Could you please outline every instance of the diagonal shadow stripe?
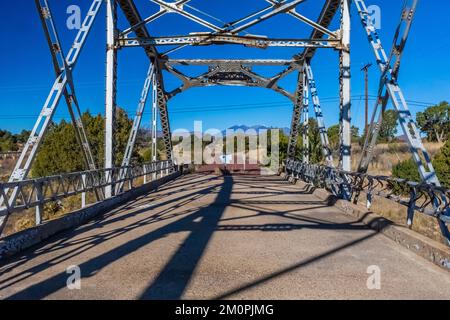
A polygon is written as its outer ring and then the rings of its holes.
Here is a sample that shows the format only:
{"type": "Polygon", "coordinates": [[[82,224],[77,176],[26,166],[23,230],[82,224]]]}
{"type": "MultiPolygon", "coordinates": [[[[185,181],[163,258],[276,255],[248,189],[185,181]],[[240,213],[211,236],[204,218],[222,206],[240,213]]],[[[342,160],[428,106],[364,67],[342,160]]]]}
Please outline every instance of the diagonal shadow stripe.
{"type": "Polygon", "coordinates": [[[193,216],[194,220],[201,219],[198,223],[191,222],[192,226],[191,233],[170,260],[156,279],[143,293],[140,298],[143,299],[163,299],[176,300],[181,298],[213,234],[217,229],[218,225],[227,205],[214,206],[214,203],[225,204],[229,201],[231,195],[233,184],[233,178],[225,175],[223,184],[213,204],[201,209],[193,216]]]}

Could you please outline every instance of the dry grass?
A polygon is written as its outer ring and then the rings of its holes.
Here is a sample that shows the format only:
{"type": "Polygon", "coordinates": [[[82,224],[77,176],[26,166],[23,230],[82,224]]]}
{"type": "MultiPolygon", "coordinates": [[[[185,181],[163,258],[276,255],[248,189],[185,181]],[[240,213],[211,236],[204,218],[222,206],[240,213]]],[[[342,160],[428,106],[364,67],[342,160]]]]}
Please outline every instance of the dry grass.
{"type": "MultiPolygon", "coordinates": [[[[42,218],[43,221],[50,221],[67,215],[77,210],[81,209],[81,194],[58,201],[49,203],[44,206],[44,212],[42,218]]],[[[8,219],[4,230],[1,236],[7,236],[30,228],[34,227],[36,223],[35,214],[35,208],[30,209],[17,212],[11,214],[8,219]]],[[[87,205],[97,203],[96,195],[92,192],[87,192],[86,197],[87,205]]],[[[133,182],[133,187],[141,187],[144,183],[144,177],[138,177],[133,182]]],[[[124,191],[129,190],[129,183],[124,183],[124,191]]],[[[150,175],[149,180],[150,182],[150,175]]]]}
{"type": "MultiPolygon", "coordinates": [[[[406,143],[401,142],[399,143],[383,144],[377,145],[374,151],[374,157],[372,163],[369,168],[369,174],[391,176],[393,167],[400,162],[410,159],[411,155],[409,147],[406,143]]],[[[352,167],[356,172],[361,156],[362,148],[356,143],[353,147],[352,167]]],[[[443,144],[435,143],[425,143],[425,147],[433,159],[443,146],[443,144]]]]}
{"type": "Polygon", "coordinates": [[[0,159],[0,182],[6,182],[8,179],[10,175],[13,170],[17,160],[13,159],[0,159]]]}

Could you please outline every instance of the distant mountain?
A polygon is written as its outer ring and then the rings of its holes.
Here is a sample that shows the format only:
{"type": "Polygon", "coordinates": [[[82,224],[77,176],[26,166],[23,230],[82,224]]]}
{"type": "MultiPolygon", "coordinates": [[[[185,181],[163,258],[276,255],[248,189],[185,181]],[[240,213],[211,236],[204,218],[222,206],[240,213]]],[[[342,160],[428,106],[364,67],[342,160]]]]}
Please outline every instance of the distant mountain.
{"type": "MultiPolygon", "coordinates": [[[[143,138],[141,139],[149,139],[150,142],[151,136],[152,134],[150,129],[146,128],[142,128],[140,129],[139,130],[139,136],[143,138]]],[[[163,132],[161,131],[157,131],[157,138],[162,138],[163,136],[163,132]]]]}

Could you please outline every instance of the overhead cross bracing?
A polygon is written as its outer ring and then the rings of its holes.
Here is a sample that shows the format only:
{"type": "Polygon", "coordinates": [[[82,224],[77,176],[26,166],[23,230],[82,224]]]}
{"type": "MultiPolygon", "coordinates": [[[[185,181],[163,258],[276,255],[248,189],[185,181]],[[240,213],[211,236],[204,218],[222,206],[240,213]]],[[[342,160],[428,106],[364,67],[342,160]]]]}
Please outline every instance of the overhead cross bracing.
{"type": "MultiPolygon", "coordinates": [[[[226,11],[213,12],[207,2],[196,0],[185,0],[170,2],[152,0],[154,11],[146,16],[138,12],[138,2],[124,1],[118,2],[125,14],[130,26],[120,32],[117,41],[118,48],[143,47],[152,62],[156,63],[161,75],[169,74],[179,80],[180,86],[164,93],[167,100],[191,88],[220,85],[258,87],[270,89],[281,94],[294,103],[296,99],[296,93],[283,88],[280,83],[288,77],[303,68],[305,60],[309,63],[318,48],[340,50],[342,46],[339,31],[329,29],[332,21],[338,12],[340,1],[323,1],[323,7],[317,6],[314,18],[304,15],[304,0],[277,1],[269,0],[259,2],[233,1],[226,1],[226,11]],[[206,46],[224,45],[227,56],[236,55],[234,47],[238,46],[250,49],[249,53],[238,49],[238,53],[251,57],[243,59],[215,59],[207,58],[185,59],[185,54],[192,56],[192,50],[197,49],[195,56],[205,56],[206,46]],[[296,32],[287,32],[270,25],[271,19],[286,16],[290,18],[296,32]],[[255,67],[276,66],[280,69],[275,75],[268,76],[256,71],[255,67]],[[174,27],[168,32],[158,28],[160,19],[167,18],[174,27]],[[283,59],[274,59],[274,54],[270,49],[291,49],[283,54],[283,59]],[[203,73],[194,75],[190,73],[189,66],[204,66],[203,73]],[[259,48],[271,59],[261,59],[261,53],[255,53],[259,48]],[[153,30],[159,34],[150,36],[149,30],[153,30]],[[292,38],[292,34],[304,36],[292,38]],[[183,26],[176,29],[178,23],[183,26]]],[[[319,104],[315,113],[323,120],[319,104]]],[[[324,154],[329,154],[329,147],[324,145],[324,154]]],[[[323,124],[322,131],[326,136],[326,128],[323,124]]],[[[149,5],[139,4],[140,9],[149,5]]],[[[296,139],[291,134],[291,140],[296,139]]]]}

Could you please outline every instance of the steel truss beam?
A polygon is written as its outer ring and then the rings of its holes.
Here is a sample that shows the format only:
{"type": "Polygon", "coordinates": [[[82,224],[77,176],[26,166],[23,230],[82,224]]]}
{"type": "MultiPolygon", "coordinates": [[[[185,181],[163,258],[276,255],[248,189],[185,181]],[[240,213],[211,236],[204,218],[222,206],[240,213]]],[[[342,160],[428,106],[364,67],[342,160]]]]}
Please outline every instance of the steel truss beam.
{"type": "Polygon", "coordinates": [[[304,86],[305,86],[304,79],[304,70],[305,69],[301,68],[298,75],[297,86],[294,103],[293,110],[289,140],[288,149],[287,155],[288,159],[296,159],[296,153],[298,140],[300,129],[301,124],[300,123],[301,118],[303,114],[304,104],[304,91],[305,93],[304,86]]]}
{"type": "Polygon", "coordinates": [[[259,36],[243,36],[228,34],[217,34],[207,33],[205,34],[195,34],[184,36],[156,37],[142,40],[130,38],[119,39],[119,46],[124,47],[151,46],[185,45],[198,46],[204,46],[216,44],[230,44],[243,45],[247,47],[251,47],[263,49],[270,47],[279,47],[318,48],[337,48],[339,44],[338,40],[332,39],[327,41],[310,39],[271,39],[259,36]]]}
{"type": "MultiPolygon", "coordinates": [[[[336,38],[337,39],[338,37],[336,33],[329,30],[323,25],[326,25],[322,22],[317,23],[309,19],[297,12],[298,11],[294,8],[290,10],[286,13],[297,19],[309,25],[315,29],[315,30],[320,32],[325,35],[325,34],[332,38],[336,38]]],[[[277,5],[280,3],[274,0],[266,0],[266,2],[268,2],[272,4],[273,5],[277,5]]]]}
{"type": "Polygon", "coordinates": [[[299,71],[296,94],[296,100],[294,104],[288,148],[288,159],[296,159],[297,145],[301,128],[303,146],[302,155],[302,159],[303,163],[309,163],[310,158],[309,141],[309,86],[305,69],[303,66],[299,71]]]}
{"type": "MultiPolygon", "coordinates": [[[[167,99],[164,87],[162,72],[159,62],[159,54],[154,46],[143,46],[143,48],[151,62],[155,67],[155,72],[157,91],[157,97],[158,107],[160,114],[160,118],[163,131],[163,137],[166,153],[167,160],[173,162],[172,151],[171,131],[169,121],[169,117],[167,109],[167,99]]],[[[139,41],[150,38],[150,35],[146,27],[146,24],[140,15],[135,5],[133,0],[117,0],[118,3],[131,27],[129,32],[134,32],[139,41]]],[[[180,3],[188,2],[183,0],[178,2],[180,3]]]]}
{"type": "MultiPolygon", "coordinates": [[[[273,1],[271,6],[247,16],[232,23],[228,23],[224,27],[220,27],[200,18],[199,17],[184,10],[184,4],[189,1],[180,1],[173,3],[160,0],[149,0],[159,5],[161,14],[155,17],[154,15],[145,20],[149,22],[154,20],[169,12],[176,13],[187,18],[188,19],[216,32],[222,33],[227,32],[232,34],[236,34],[273,17],[273,16],[290,11],[294,10],[296,6],[305,1],[306,0],[293,0],[289,2],[287,1],[277,2],[279,1],[273,1]],[[246,22],[247,20],[251,21],[246,22]]],[[[306,18],[301,21],[306,22],[314,27],[318,27],[313,22],[306,18]]]]}
{"type": "MultiPolygon", "coordinates": [[[[135,5],[134,0],[117,0],[117,2],[124,14],[127,20],[132,27],[131,31],[135,33],[137,38],[141,40],[150,38],[150,35],[135,5]]],[[[158,53],[156,49],[152,46],[145,46],[144,50],[152,63],[156,62],[154,60],[158,57],[158,53]]]]}
{"type": "MultiPolygon", "coordinates": [[[[358,169],[359,172],[367,172],[369,166],[373,157],[373,150],[377,142],[382,123],[383,116],[390,98],[389,94],[385,85],[386,77],[388,69],[383,66],[383,70],[379,86],[378,97],[371,120],[370,126],[366,135],[364,146],[358,169]]],[[[384,57],[386,62],[390,68],[392,59],[396,58],[392,72],[393,77],[398,78],[402,53],[405,47],[413,19],[416,3],[414,3],[414,8],[411,8],[410,14],[405,15],[407,6],[407,3],[405,2],[401,18],[394,37],[394,42],[389,58],[385,55],[385,52],[381,51],[375,53],[384,57]],[[400,45],[398,42],[400,38],[400,31],[405,24],[407,26],[403,28],[403,32],[400,45]]]]}
{"type": "Polygon", "coordinates": [[[223,29],[205,20],[200,18],[193,14],[189,13],[188,12],[184,10],[183,6],[176,3],[169,2],[157,0],[149,0],[152,2],[159,5],[161,9],[163,9],[167,10],[167,12],[177,13],[182,16],[186,17],[186,18],[199,24],[214,31],[223,31],[223,29]]]}
{"type": "MultiPolygon", "coordinates": [[[[149,92],[151,88],[154,83],[155,71],[153,64],[150,64],[144,84],[143,88],[137,109],[134,119],[129,137],[125,151],[124,156],[121,167],[124,168],[128,167],[130,164],[134,149],[138,133],[141,125],[142,119],[145,109],[149,92]]],[[[123,187],[123,183],[121,183],[116,186],[116,194],[121,192],[123,187]]],[[[122,181],[123,177],[127,174],[126,170],[122,170],[119,175],[119,177],[122,181]]]]}
{"type": "MultiPolygon", "coordinates": [[[[374,111],[371,124],[366,139],[362,157],[359,167],[359,172],[366,173],[373,156],[372,151],[377,142],[383,115],[390,97],[398,114],[400,123],[402,130],[407,138],[411,152],[416,163],[422,180],[427,185],[434,185],[440,188],[440,183],[433,166],[429,154],[424,146],[418,130],[398,82],[398,76],[401,60],[411,27],[417,5],[418,0],[412,0],[406,1],[401,15],[400,23],[395,34],[393,47],[388,58],[377,32],[369,16],[367,8],[363,0],[355,0],[361,21],[367,33],[369,41],[372,46],[377,59],[377,63],[382,73],[378,98],[374,111]],[[376,121],[378,113],[378,121],[376,121]]],[[[441,211],[438,216],[438,222],[442,233],[450,245],[450,232],[447,224],[450,217],[450,211],[448,201],[448,197],[444,196],[440,199],[435,198],[431,199],[435,208],[439,208],[443,205],[447,208],[441,211]]],[[[410,209],[407,221],[408,225],[412,225],[415,211],[410,209]]]]}
{"type": "Polygon", "coordinates": [[[67,63],[59,38],[58,34],[49,5],[47,0],[35,0],[35,2],[47,40],[52,57],[54,67],[56,76],[57,78],[65,70],[68,77],[68,86],[65,87],[63,92],[74,127],[77,140],[80,145],[86,166],[87,170],[96,170],[96,166],[95,162],[83,123],[80,109],[76,95],[71,70],[67,63]]]}
{"type": "Polygon", "coordinates": [[[173,164],[173,149],[171,133],[170,127],[169,116],[167,105],[168,99],[162,88],[161,84],[156,80],[156,86],[157,90],[156,92],[157,98],[156,100],[159,111],[161,126],[162,127],[164,146],[165,144],[166,157],[169,162],[173,164]]]}
{"type": "Polygon", "coordinates": [[[178,65],[191,66],[216,66],[230,64],[236,64],[244,66],[294,66],[299,63],[294,60],[268,59],[213,59],[170,59],[164,64],[172,66],[178,65]]]}
{"type": "MultiPolygon", "coordinates": [[[[156,13],[148,17],[140,22],[125,30],[121,33],[121,37],[127,37],[138,28],[144,25],[154,21],[168,13],[177,13],[191,20],[217,32],[231,32],[235,33],[238,28],[243,30],[270,18],[275,15],[281,13],[286,13],[292,16],[319,31],[330,36],[330,38],[337,38],[336,33],[329,30],[324,26],[309,19],[298,13],[295,7],[303,1],[295,1],[288,3],[285,1],[265,0],[272,5],[253,13],[243,18],[221,27],[214,25],[184,10],[184,5],[192,0],[182,0],[175,2],[169,2],[157,0],[151,0],[160,6],[160,10],[156,13]],[[257,18],[247,23],[246,25],[233,29],[232,28],[246,21],[256,17],[257,18]]],[[[189,7],[197,11],[197,9],[189,7]]]]}
{"type": "MultiPolygon", "coordinates": [[[[338,11],[341,0],[326,0],[326,1],[317,21],[317,24],[324,28],[328,28],[336,15],[338,11]]],[[[301,60],[311,61],[315,54],[318,48],[306,48],[301,55],[301,60]]],[[[322,30],[314,29],[310,37],[312,39],[320,39],[324,37],[326,33],[322,30]]]]}
{"type": "MultiPolygon", "coordinates": [[[[72,46],[66,58],[66,63],[67,67],[57,78],[54,83],[28,140],[8,182],[16,182],[23,181],[27,176],[30,170],[44,136],[51,122],[57,107],[69,82],[69,75],[66,70],[73,71],[77,61],[102,4],[103,0],[94,0],[91,5],[72,46]]],[[[6,222],[7,214],[0,214],[0,231],[2,231],[6,222]]],[[[16,200],[18,189],[14,188],[11,195],[8,196],[8,201],[14,202],[16,200]]],[[[5,205],[4,201],[5,197],[0,197],[0,206],[5,205]]],[[[6,190],[5,193],[11,192],[6,190]]]]}
{"type": "MultiPolygon", "coordinates": [[[[296,59],[309,62],[304,66],[305,70],[304,74],[305,84],[303,87],[304,90],[303,97],[304,95],[302,112],[303,124],[303,153],[302,157],[305,164],[309,163],[310,159],[309,128],[309,94],[311,94],[319,127],[324,156],[325,156],[328,165],[334,166],[331,150],[329,146],[327,130],[324,123],[319,99],[310,63],[316,52],[319,47],[310,46],[305,48],[304,52],[296,59]],[[310,74],[310,78],[308,78],[308,70],[310,74]]],[[[342,22],[341,25],[341,30],[337,32],[331,32],[328,28],[338,11],[341,0],[327,0],[324,5],[316,23],[311,22],[314,24],[314,29],[309,39],[321,40],[326,34],[330,37],[327,41],[333,41],[338,39],[340,45],[333,44],[336,48],[342,50],[342,22]]],[[[303,21],[303,18],[294,9],[287,13],[303,21]]],[[[275,3],[275,0],[265,0],[271,3],[275,3]]],[[[341,93],[342,91],[342,81],[341,83],[341,93]]],[[[293,117],[295,117],[295,108],[293,117]]],[[[342,107],[342,97],[341,99],[341,105],[342,107]]],[[[290,139],[294,139],[291,135],[290,139]]],[[[343,114],[341,108],[341,115],[343,114]]]]}
{"type": "MultiPolygon", "coordinates": [[[[270,81],[253,73],[249,69],[244,67],[244,63],[248,65],[268,65],[272,63],[265,61],[256,62],[248,61],[237,61],[225,60],[219,61],[201,60],[167,61],[165,65],[168,71],[180,79],[184,85],[169,94],[170,98],[192,87],[198,86],[223,85],[238,85],[267,87],[271,83],[270,87],[283,94],[295,102],[293,121],[299,122],[302,109],[295,96],[274,85],[281,76],[270,81]],[[191,78],[172,67],[175,65],[210,65],[210,71],[196,78],[191,78]],[[216,65],[211,68],[211,64],[216,65]]],[[[233,33],[242,31],[259,22],[257,18],[225,34],[225,30],[215,26],[208,25],[204,21],[193,20],[217,32],[215,33],[195,34],[183,37],[173,37],[155,38],[138,41],[131,39],[124,39],[122,44],[131,46],[142,45],[172,45],[176,44],[201,45],[224,43],[232,43],[248,45],[263,48],[272,45],[279,45],[286,46],[290,45],[303,46],[307,43],[316,43],[307,47],[324,47],[323,43],[316,40],[301,40],[303,43],[281,43],[270,43],[271,39],[254,36],[238,36],[233,33]]],[[[276,12],[286,12],[311,25],[315,28],[313,34],[321,38],[326,34],[332,37],[331,41],[340,41],[338,45],[333,42],[333,47],[342,47],[341,40],[336,39],[336,33],[330,31],[324,27],[329,25],[337,10],[340,2],[327,1],[317,24],[296,13],[294,5],[287,9],[284,4],[281,11],[277,8],[276,12]]],[[[183,5],[175,3],[170,5],[158,0],[152,1],[159,4],[168,12],[175,12],[192,19],[192,16],[187,15],[183,10],[183,5]]],[[[322,139],[325,150],[324,154],[330,164],[331,155],[326,131],[322,139]]],[[[298,136],[298,129],[294,136],[291,134],[289,151],[292,157],[295,153],[295,141],[298,136]]],[[[268,0],[274,6],[280,6],[279,2],[268,0]]],[[[267,8],[256,14],[249,16],[249,18],[265,11],[271,8],[267,8]]],[[[291,68],[287,68],[286,74],[292,72],[291,68]]],[[[350,133],[349,117],[348,115],[348,129],[350,133]]],[[[289,62],[281,62],[287,66],[289,62]]],[[[320,111],[320,103],[316,104],[320,111]]],[[[320,122],[321,117],[320,112],[318,118],[320,122]]],[[[271,13],[263,16],[270,17],[271,13]]],[[[315,89],[315,80],[312,81],[315,89]]],[[[154,16],[150,20],[158,18],[154,16]]],[[[349,112],[349,100],[347,106],[349,112]]],[[[323,132],[324,126],[320,128],[323,132]]]]}
{"type": "MultiPolygon", "coordinates": [[[[185,10],[185,6],[191,0],[182,0],[174,2],[170,2],[159,0],[150,0],[154,3],[160,6],[159,12],[155,13],[145,19],[141,19],[120,34],[120,45],[125,47],[130,46],[149,46],[153,47],[157,45],[179,45],[175,48],[164,54],[168,54],[189,45],[208,45],[224,43],[231,43],[262,48],[266,48],[272,46],[317,48],[321,47],[328,48],[336,47],[338,40],[338,34],[327,29],[329,23],[327,19],[331,20],[335,13],[330,13],[334,6],[327,4],[318,23],[309,19],[297,12],[296,7],[306,0],[279,1],[271,0],[265,0],[271,5],[265,8],[236,21],[228,23],[221,27],[207,21],[185,10]],[[251,27],[282,13],[289,14],[298,20],[312,27],[320,39],[325,35],[329,36],[328,42],[312,40],[284,39],[269,39],[262,37],[247,35],[240,35],[239,33],[251,27]],[[141,29],[147,24],[156,20],[168,13],[176,13],[196,23],[213,31],[213,33],[204,33],[194,34],[187,36],[154,38],[138,36],[138,39],[129,39],[130,34],[141,29]]],[[[202,12],[190,6],[188,6],[196,11],[202,12]]]]}
{"type": "MultiPolygon", "coordinates": [[[[120,33],[120,37],[126,37],[137,30],[141,30],[145,29],[145,25],[156,20],[157,19],[161,17],[167,13],[169,13],[169,10],[165,8],[160,7],[160,10],[156,13],[152,15],[145,19],[138,18],[135,22],[134,20],[134,24],[131,24],[130,28],[127,29],[120,33]]],[[[192,0],[180,0],[176,2],[175,1],[174,5],[180,6],[191,1],[192,0]]],[[[132,5],[126,4],[125,1],[122,5],[121,3],[122,8],[130,7],[132,5]]],[[[136,17],[137,10],[133,10],[136,11],[132,14],[136,17]]],[[[135,5],[133,4],[132,4],[133,7],[135,5]]]]}
{"type": "Polygon", "coordinates": [[[265,61],[249,60],[182,60],[178,62],[173,60],[172,64],[180,64],[205,65],[209,66],[209,71],[197,77],[190,77],[181,72],[173,67],[170,62],[166,64],[167,70],[183,82],[183,85],[168,94],[169,99],[193,87],[203,87],[219,85],[230,86],[243,86],[267,88],[275,91],[287,97],[293,102],[295,98],[294,95],[278,85],[278,82],[283,78],[297,69],[296,62],[291,63],[288,68],[271,78],[267,78],[256,73],[252,69],[252,65],[287,65],[290,61],[270,60],[265,61]]]}
{"type": "Polygon", "coordinates": [[[372,46],[377,59],[377,63],[382,73],[379,96],[372,120],[372,123],[369,129],[370,133],[366,139],[362,160],[359,167],[359,171],[363,172],[367,170],[369,164],[372,158],[372,150],[377,141],[383,113],[390,97],[398,114],[401,127],[409,143],[411,152],[418,166],[419,172],[423,181],[427,183],[432,183],[436,185],[440,185],[434,169],[429,155],[423,144],[418,130],[398,82],[398,74],[401,58],[411,26],[417,4],[417,0],[413,0],[411,7],[405,6],[403,11],[401,21],[394,40],[394,45],[390,56],[388,57],[370,17],[365,4],[363,0],[355,0],[361,21],[367,33],[369,41],[372,46]],[[376,122],[378,111],[380,113],[377,124],[376,122]],[[381,113],[379,109],[380,101],[382,105],[381,113]],[[400,30],[403,29],[403,34],[400,38],[400,30]],[[392,61],[394,61],[394,67],[392,67],[392,61]]]}
{"type": "Polygon", "coordinates": [[[152,119],[151,117],[152,143],[151,147],[152,153],[152,159],[155,163],[158,159],[157,140],[157,132],[158,110],[158,90],[156,80],[156,76],[153,76],[152,81],[152,119]]]}
{"type": "MultiPolygon", "coordinates": [[[[47,100],[27,142],[6,188],[2,188],[0,203],[0,231],[2,230],[12,206],[35,204],[40,207],[47,199],[38,180],[33,186],[30,197],[26,199],[22,182],[27,177],[36,154],[61,98],[65,98],[87,166],[91,170],[95,169],[95,164],[84,127],[72,77],[72,72],[103,1],[106,2],[107,56],[106,60],[105,131],[105,168],[102,173],[106,182],[94,181],[96,188],[105,186],[105,197],[122,192],[124,183],[130,178],[130,189],[133,178],[129,169],[130,162],[149,92],[151,86],[152,102],[152,145],[153,161],[157,160],[157,110],[160,116],[167,161],[165,167],[175,170],[168,107],[169,99],[192,87],[223,85],[259,87],[271,89],[289,98],[294,104],[288,151],[289,162],[294,159],[301,125],[303,129],[303,164],[291,163],[292,168],[302,169],[297,174],[318,176],[317,172],[332,174],[327,179],[336,186],[335,190],[349,194],[363,184],[365,179],[383,179],[351,172],[350,63],[350,10],[351,0],[327,0],[316,23],[298,12],[296,7],[306,0],[265,0],[269,6],[233,22],[217,25],[187,11],[186,7],[218,20],[186,4],[192,0],[179,0],[175,2],[160,0],[149,0],[160,6],[160,11],[142,20],[133,0],[94,0],[68,55],[64,56],[47,0],[35,0],[51,52],[56,78],[47,100]],[[142,47],[150,60],[150,66],[141,96],[121,168],[115,168],[114,132],[115,128],[117,65],[117,52],[120,47],[142,47]],[[334,170],[333,158],[315,81],[310,63],[318,48],[333,48],[340,51],[340,170],[334,170]],[[224,59],[220,60],[192,59],[169,59],[168,54],[187,46],[204,46],[231,44],[264,49],[271,47],[303,47],[304,52],[290,60],[224,59]],[[287,14],[308,25],[314,29],[309,39],[275,39],[257,35],[242,34],[248,29],[279,14],[287,14]],[[168,13],[176,13],[212,31],[179,36],[151,37],[146,27],[148,23],[156,20],[168,13]],[[309,93],[311,95],[320,133],[323,154],[328,167],[309,166],[309,93]],[[182,81],[183,85],[169,93],[164,90],[163,69],[168,71],[182,81]],[[299,74],[295,93],[291,93],[279,86],[279,81],[297,70],[299,74]],[[208,66],[208,72],[196,77],[190,77],[174,68],[180,66],[208,66]],[[281,66],[286,68],[273,77],[265,77],[253,71],[253,66],[281,66]],[[117,4],[122,10],[131,27],[120,33],[117,29],[117,4]],[[341,15],[339,31],[330,31],[329,27],[339,8],[341,15]],[[176,46],[161,55],[156,46],[176,46]],[[38,193],[39,200],[32,200],[33,192],[38,193]]],[[[406,0],[400,23],[394,38],[394,44],[389,57],[385,52],[363,0],[354,0],[361,20],[374,51],[378,65],[382,73],[378,97],[369,132],[366,139],[359,171],[366,172],[372,157],[372,150],[377,141],[383,115],[390,98],[398,112],[403,132],[407,137],[413,155],[424,183],[419,185],[406,184],[412,189],[411,202],[418,200],[417,190],[431,190],[430,195],[442,192],[432,164],[398,83],[398,75],[404,48],[407,41],[418,0],[406,0]]],[[[446,194],[441,194],[425,205],[434,205],[432,213],[438,215],[442,233],[450,240],[447,223],[450,219],[446,194]]],[[[88,172],[84,172],[76,178],[82,191],[88,172]]],[[[155,167],[143,167],[143,174],[146,180],[149,168],[153,173],[159,170],[155,162],[155,167]]],[[[414,210],[410,209],[407,223],[412,224],[414,210]]]]}
{"type": "Polygon", "coordinates": [[[309,63],[305,62],[304,66],[306,75],[308,80],[308,84],[314,107],[316,117],[318,124],[319,132],[321,140],[322,148],[322,152],[328,166],[334,167],[332,152],[329,143],[327,128],[325,124],[323,113],[321,107],[320,101],[317,88],[312,69],[309,63]]]}
{"type": "Polygon", "coordinates": [[[290,2],[286,1],[272,5],[273,6],[272,10],[268,13],[258,17],[236,28],[231,30],[231,33],[237,33],[247,29],[260,23],[271,18],[272,17],[281,13],[284,13],[294,9],[299,4],[305,1],[306,0],[294,0],[290,2]]]}

